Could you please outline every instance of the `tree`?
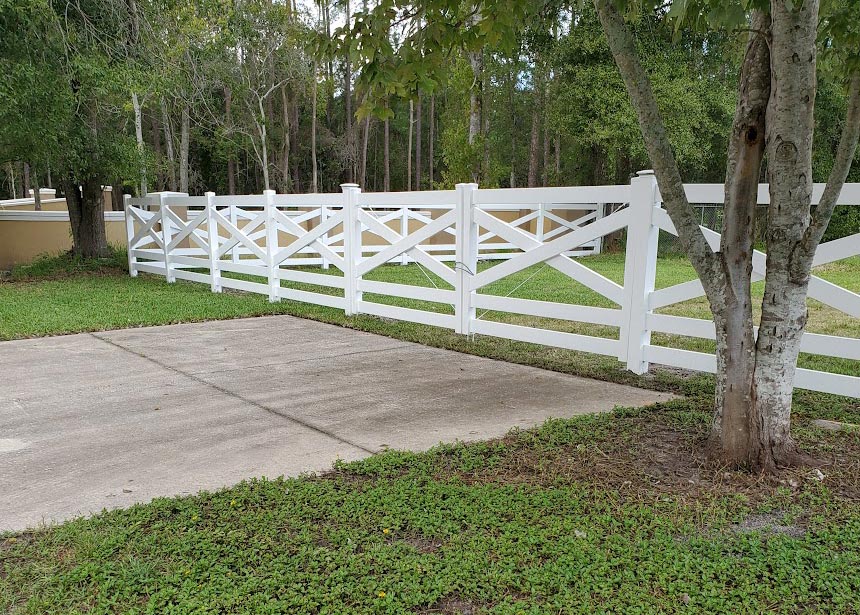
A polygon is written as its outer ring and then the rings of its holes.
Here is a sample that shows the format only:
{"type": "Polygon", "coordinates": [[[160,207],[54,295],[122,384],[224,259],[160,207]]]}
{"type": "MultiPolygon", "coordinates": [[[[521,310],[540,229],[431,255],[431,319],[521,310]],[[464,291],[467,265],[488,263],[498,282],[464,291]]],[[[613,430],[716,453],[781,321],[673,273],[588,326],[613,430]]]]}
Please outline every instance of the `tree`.
{"type": "MultiPolygon", "coordinates": [[[[779,0],[753,9],[748,19],[739,6],[724,16],[735,24],[750,27],[738,84],[738,100],[728,145],[724,223],[719,251],[711,250],[690,207],[646,70],[639,63],[634,40],[618,7],[609,0],[594,0],[611,49],[635,109],[666,208],[675,225],[685,251],[701,279],[713,313],[717,334],[717,376],[715,413],[710,443],[718,459],[771,472],[779,465],[794,464],[801,460],[790,434],[790,415],[794,375],[807,315],[806,299],[814,254],[828,224],[853,159],[860,133],[860,68],[855,47],[842,47],[848,42],[860,42],[855,31],[843,29],[842,20],[856,24],[860,13],[847,10],[820,14],[817,0],[791,4],[779,0]],[[820,203],[813,211],[811,204],[813,172],[812,161],[817,62],[820,19],[828,43],[853,53],[844,63],[850,94],[849,108],[833,167],[820,203]],[[757,336],[753,326],[751,281],[757,184],[766,156],[770,198],[766,236],[768,258],[761,320],[757,336]]],[[[684,18],[701,24],[709,3],[686,7],[684,18]]]]}
{"type": "Polygon", "coordinates": [[[106,256],[108,250],[104,228],[102,186],[110,183],[116,176],[132,173],[139,160],[137,148],[126,127],[125,105],[129,99],[128,78],[129,38],[132,26],[128,5],[97,0],[81,0],[71,5],[64,2],[11,0],[0,4],[0,92],[5,100],[16,100],[16,105],[0,104],[0,158],[26,159],[39,168],[48,163],[61,178],[60,183],[67,200],[74,252],[85,258],[106,256]]]}
{"type": "MultiPolygon", "coordinates": [[[[595,9],[636,115],[647,153],[654,169],[665,206],[679,234],[681,244],[701,280],[713,312],[717,333],[717,377],[711,451],[722,462],[767,471],[803,460],[789,434],[794,372],[806,318],[806,297],[815,250],[823,236],[855,154],[860,128],[860,19],[857,0],[833,0],[820,11],[819,0],[755,2],[751,6],[719,0],[680,0],[652,5],[650,16],[675,22],[680,34],[684,28],[748,32],[737,88],[737,102],[727,145],[725,214],[719,250],[712,251],[686,198],[680,171],[649,75],[639,60],[637,42],[624,14],[634,19],[641,4],[619,0],[594,0],[595,9]],[[825,49],[829,74],[842,76],[850,97],[843,129],[826,188],[817,208],[811,207],[814,114],[819,48],[825,49]],[[770,187],[770,205],[765,235],[768,254],[762,317],[757,334],[752,321],[751,281],[757,186],[764,162],[770,187]]],[[[396,54],[413,68],[398,80],[409,84],[443,69],[441,63],[429,61],[454,48],[465,48],[471,57],[490,43],[513,49],[521,25],[546,10],[551,3],[514,3],[503,0],[487,0],[466,10],[454,0],[428,0],[416,6],[392,1],[351,34],[360,40],[350,43],[363,54],[367,64],[361,78],[367,88],[391,87],[392,76],[377,71],[387,54],[396,54]],[[411,10],[413,29],[397,50],[381,45],[373,34],[386,33],[394,19],[403,19],[394,7],[411,10]]]]}

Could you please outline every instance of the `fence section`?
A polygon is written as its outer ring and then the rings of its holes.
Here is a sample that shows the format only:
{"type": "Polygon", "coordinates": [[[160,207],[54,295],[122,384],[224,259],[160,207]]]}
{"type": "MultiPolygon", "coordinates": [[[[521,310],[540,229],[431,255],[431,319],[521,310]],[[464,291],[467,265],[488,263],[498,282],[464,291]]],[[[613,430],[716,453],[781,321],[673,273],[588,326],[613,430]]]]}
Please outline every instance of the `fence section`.
{"type": "MultiPolygon", "coordinates": [[[[714,321],[663,314],[660,309],[704,295],[701,283],[696,280],[655,290],[660,231],[677,234],[663,208],[654,175],[645,171],[625,186],[480,190],[476,184],[462,184],[452,191],[393,193],[363,193],[356,185],[344,184],[341,194],[278,195],[270,190],[261,195],[191,197],[176,193],[161,193],[141,199],[125,199],[131,276],[144,272],[209,284],[214,293],[229,288],[267,295],[270,301],[289,299],[342,309],[348,314],[367,314],[443,327],[465,335],[480,334],[614,356],[637,374],[646,372],[650,362],[713,373],[717,364],[712,354],[652,344],[651,332],[714,340],[714,321]],[[494,290],[500,282],[530,276],[548,266],[600,297],[607,307],[505,296],[494,290]],[[599,253],[604,236],[621,231],[627,235],[623,282],[613,281],[590,268],[576,257],[599,253]],[[383,265],[416,263],[425,276],[416,282],[370,280],[383,265]],[[485,317],[488,313],[524,315],[539,323],[543,319],[586,324],[574,333],[485,317]]],[[[797,387],[860,397],[860,377],[798,369],[797,387]]],[[[805,333],[802,352],[860,361],[860,339],[805,333]]],[[[860,319],[860,295],[813,276],[810,297],[860,319]]],[[[824,264],[860,254],[859,234],[820,245],[815,265],[824,264]]],[[[691,203],[722,202],[722,185],[687,185],[691,203]]],[[[860,204],[860,185],[851,184],[842,193],[840,204],[860,204]]],[[[763,279],[766,256],[755,252],[753,280],[763,279]]],[[[719,233],[702,229],[714,249],[719,249],[719,233]]],[[[761,186],[758,200],[767,203],[767,186],[761,186]]]]}

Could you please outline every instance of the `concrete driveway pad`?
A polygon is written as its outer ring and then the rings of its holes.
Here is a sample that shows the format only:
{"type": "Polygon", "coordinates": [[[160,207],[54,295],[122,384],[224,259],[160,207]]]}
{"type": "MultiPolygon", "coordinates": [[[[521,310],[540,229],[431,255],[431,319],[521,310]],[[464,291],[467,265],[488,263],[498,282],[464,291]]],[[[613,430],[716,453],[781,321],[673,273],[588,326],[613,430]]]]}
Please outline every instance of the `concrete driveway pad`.
{"type": "Polygon", "coordinates": [[[388,447],[422,450],[439,443],[501,436],[511,428],[537,425],[547,418],[610,410],[615,405],[634,406],[669,399],[669,395],[466,355],[287,316],[270,317],[112,331],[0,343],[0,531],[14,530],[165,496],[215,489],[255,476],[274,477],[328,469],[336,458],[358,459],[388,447]]]}

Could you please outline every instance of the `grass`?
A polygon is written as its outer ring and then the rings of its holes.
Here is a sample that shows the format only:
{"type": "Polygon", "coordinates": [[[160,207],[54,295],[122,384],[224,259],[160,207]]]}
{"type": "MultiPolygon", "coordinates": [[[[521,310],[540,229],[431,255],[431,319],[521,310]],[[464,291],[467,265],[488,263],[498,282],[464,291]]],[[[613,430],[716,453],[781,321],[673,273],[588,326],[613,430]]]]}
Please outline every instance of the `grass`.
{"type": "MultiPolygon", "coordinates": [[[[426,453],[387,452],[360,462],[340,464],[326,476],[250,481],[222,491],[181,498],[160,498],[150,503],[0,539],[0,611],[12,613],[486,613],[494,614],[707,612],[712,613],[812,612],[856,613],[860,605],[860,511],[857,468],[847,463],[821,483],[802,472],[769,481],[695,463],[695,440],[707,426],[707,409],[683,399],[652,410],[616,409],[615,413],[549,421],[537,430],[519,431],[495,441],[441,446],[426,453]]],[[[799,435],[806,445],[834,447],[856,458],[860,445],[858,434],[818,434],[806,429],[799,435]]]]}
{"type": "MultiPolygon", "coordinates": [[[[255,315],[285,313],[484,356],[684,394],[685,398],[647,409],[616,409],[613,413],[557,420],[492,441],[440,446],[424,454],[392,451],[358,462],[341,464],[322,476],[252,480],[219,492],[172,498],[0,538],[0,612],[34,613],[593,613],[598,612],[859,613],[860,602],[860,430],[825,432],[810,425],[809,418],[820,417],[860,423],[860,401],[798,390],[794,400],[793,433],[804,449],[825,462],[823,479],[802,468],[769,479],[715,467],[701,457],[701,441],[708,429],[713,381],[711,376],[656,369],[642,378],[624,371],[615,359],[480,336],[472,341],[436,328],[363,316],[347,318],[338,310],[238,293],[211,294],[205,285],[126,276],[121,253],[99,265],[55,258],[15,272],[0,287],[0,338],[8,338],[255,315]]],[[[522,282],[515,295],[600,305],[600,299],[547,269],[536,269],[496,284],[488,291],[505,295],[522,282]]],[[[810,329],[860,337],[856,322],[833,323],[827,310],[812,309],[810,329]]],[[[374,279],[432,285],[416,267],[390,266],[374,271],[374,279]]],[[[691,278],[690,268],[680,259],[663,259],[657,277],[661,287],[691,278]]],[[[821,271],[825,278],[860,291],[860,261],[821,271]]],[[[586,261],[603,274],[619,281],[624,263],[613,254],[586,261]]],[[[673,308],[683,315],[707,316],[701,301],[673,308]]],[[[525,324],[517,315],[484,315],[525,324]]],[[[570,323],[541,321],[541,326],[564,328],[570,323]]]]}

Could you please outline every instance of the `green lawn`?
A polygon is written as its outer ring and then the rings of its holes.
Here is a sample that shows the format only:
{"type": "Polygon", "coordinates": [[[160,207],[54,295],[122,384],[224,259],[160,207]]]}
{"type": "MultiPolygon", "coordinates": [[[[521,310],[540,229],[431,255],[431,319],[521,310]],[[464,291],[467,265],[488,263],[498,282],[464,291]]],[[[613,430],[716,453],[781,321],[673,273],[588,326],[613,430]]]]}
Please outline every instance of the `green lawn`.
{"type": "MultiPolygon", "coordinates": [[[[348,319],[338,310],[238,293],[210,294],[207,286],[144,276],[133,279],[122,272],[116,261],[84,265],[61,258],[18,271],[0,286],[0,337],[7,339],[46,334],[277,313],[288,313],[455,350],[683,394],[687,397],[650,409],[617,409],[614,413],[556,421],[494,441],[441,446],[427,453],[387,452],[319,476],[251,481],[219,492],[153,502],[16,535],[0,536],[0,613],[448,613],[540,614],[613,612],[859,613],[860,601],[860,431],[826,432],[810,426],[809,418],[821,417],[860,423],[860,400],[799,391],[795,394],[793,433],[805,451],[824,461],[822,481],[803,468],[768,478],[727,471],[703,461],[701,441],[708,430],[713,378],[660,369],[640,378],[625,371],[615,359],[480,336],[472,341],[436,328],[360,316],[348,319]]],[[[488,291],[504,295],[533,274],[515,296],[601,304],[597,297],[545,268],[501,282],[488,291]]],[[[431,284],[416,267],[389,266],[374,272],[374,279],[431,284]]],[[[858,336],[857,322],[834,325],[826,311],[813,309],[811,329],[858,336]]],[[[689,279],[692,271],[679,259],[663,259],[660,267],[659,286],[689,279]]],[[[827,278],[858,290],[860,261],[822,271],[827,278]]],[[[611,278],[620,279],[624,262],[616,255],[602,255],[585,262],[611,278]]],[[[690,302],[675,313],[706,316],[702,302],[690,302]]],[[[541,321],[541,326],[562,327],[570,324],[541,321]]]]}

